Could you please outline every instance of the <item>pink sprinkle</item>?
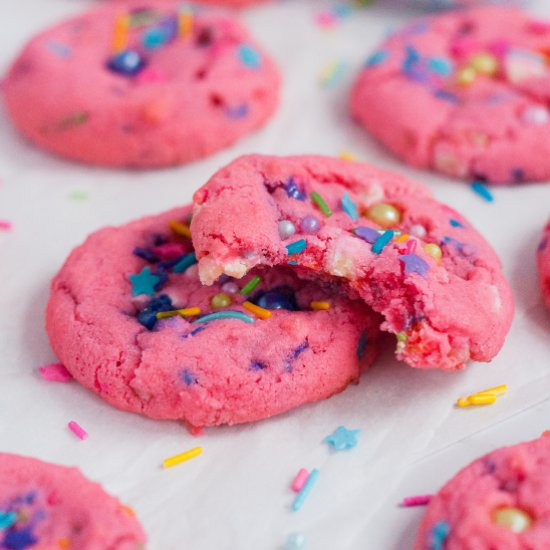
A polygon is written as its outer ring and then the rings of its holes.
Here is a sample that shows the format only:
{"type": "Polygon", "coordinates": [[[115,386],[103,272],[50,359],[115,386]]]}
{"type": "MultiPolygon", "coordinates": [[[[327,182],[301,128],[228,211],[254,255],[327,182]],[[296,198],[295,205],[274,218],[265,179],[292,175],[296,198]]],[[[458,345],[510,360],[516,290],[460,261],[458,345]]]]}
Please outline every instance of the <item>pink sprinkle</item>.
{"type": "Polygon", "coordinates": [[[88,438],[88,434],[78,423],[74,421],[70,421],[68,424],[69,429],[76,435],[79,439],[84,440],[88,438]]]}
{"type": "Polygon", "coordinates": [[[428,505],[433,495],[417,495],[419,496],[405,497],[402,502],[402,506],[406,507],[421,506],[428,505]]]}
{"type": "Polygon", "coordinates": [[[417,241],[414,239],[409,239],[407,242],[406,252],[407,254],[411,254],[415,252],[417,244],[417,241]]]}
{"type": "Polygon", "coordinates": [[[291,489],[298,494],[302,489],[306,482],[309,476],[309,472],[305,469],[301,468],[296,475],[291,485],[291,489]]]}
{"type": "Polygon", "coordinates": [[[38,369],[43,379],[48,381],[55,382],[67,382],[72,381],[73,377],[61,363],[56,363],[40,366],[38,369]]]}
{"type": "Polygon", "coordinates": [[[153,253],[161,258],[161,260],[167,260],[174,259],[186,253],[186,246],[180,243],[166,243],[161,245],[153,247],[151,250],[153,253]]]}
{"type": "Polygon", "coordinates": [[[315,18],[316,22],[319,26],[326,27],[330,27],[336,24],[337,20],[336,16],[330,12],[322,12],[317,14],[315,18]]]}
{"type": "Polygon", "coordinates": [[[0,229],[4,230],[8,230],[12,229],[13,225],[12,222],[5,220],[0,220],[0,229]]]}

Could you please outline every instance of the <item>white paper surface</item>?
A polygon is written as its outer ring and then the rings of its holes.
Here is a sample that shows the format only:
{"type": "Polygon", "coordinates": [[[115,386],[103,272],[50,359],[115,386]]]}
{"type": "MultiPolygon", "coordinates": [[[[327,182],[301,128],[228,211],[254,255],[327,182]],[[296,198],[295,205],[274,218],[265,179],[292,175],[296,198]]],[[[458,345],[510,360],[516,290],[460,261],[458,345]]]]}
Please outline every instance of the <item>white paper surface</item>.
{"type": "MultiPolygon", "coordinates": [[[[151,549],[170,550],[193,549],[282,549],[289,532],[304,533],[310,550],[331,549],[405,550],[411,547],[421,510],[400,510],[395,503],[410,493],[430,493],[474,457],[493,448],[539,435],[550,412],[550,316],[541,301],[537,285],[534,254],[541,230],[550,213],[550,185],[540,184],[494,190],[495,202],[488,205],[464,184],[402,166],[347,119],[346,100],[349,86],[361,62],[387,32],[414,12],[375,7],[356,12],[328,31],[314,24],[315,14],[337,4],[324,0],[286,0],[242,13],[256,35],[279,61],[285,81],[280,111],[264,130],[209,158],[185,167],[140,173],[88,168],[51,157],[24,143],[0,112],[0,218],[14,222],[13,231],[0,233],[0,450],[29,455],[62,464],[75,465],[135,508],[148,533],[151,549]],[[216,169],[238,155],[253,152],[280,154],[317,153],[335,155],[346,149],[358,157],[407,174],[428,184],[438,198],[464,213],[498,250],[517,297],[517,314],[504,350],[490,365],[474,364],[459,374],[417,371],[396,363],[388,350],[358,385],[333,398],[254,425],[209,430],[195,439],[177,422],[157,422],[115,410],[79,385],[42,382],[35,368],[55,360],[42,325],[49,281],[71,249],[94,230],[108,224],[118,224],[189,201],[192,194],[216,169]],[[452,405],[458,396],[503,383],[509,384],[509,394],[490,407],[474,410],[455,410],[452,405]],[[320,479],[301,511],[292,514],[290,482],[300,467],[321,469],[320,479]],[[358,447],[348,452],[331,453],[321,440],[341,424],[362,430],[358,447]],[[160,469],[162,459],[198,445],[205,449],[202,456],[165,472],[160,469]],[[331,62],[343,62],[347,68],[343,78],[327,89],[319,86],[320,73],[331,62]],[[86,442],[78,441],[65,425],[74,418],[91,434],[86,442]],[[85,201],[71,198],[73,192],[88,193],[85,201]]],[[[0,69],[2,73],[23,43],[41,28],[94,3],[81,0],[6,0],[0,3],[0,69]]],[[[543,0],[532,9],[550,17],[550,6],[543,0]]]]}

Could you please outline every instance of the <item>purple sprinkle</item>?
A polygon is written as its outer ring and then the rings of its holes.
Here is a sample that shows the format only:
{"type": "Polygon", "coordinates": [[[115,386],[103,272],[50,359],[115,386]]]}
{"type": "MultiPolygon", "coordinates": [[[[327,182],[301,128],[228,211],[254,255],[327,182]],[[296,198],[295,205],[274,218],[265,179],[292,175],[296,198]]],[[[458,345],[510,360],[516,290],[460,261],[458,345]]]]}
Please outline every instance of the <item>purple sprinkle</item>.
{"type": "Polygon", "coordinates": [[[405,269],[405,274],[415,273],[425,277],[427,272],[429,269],[429,264],[419,256],[413,253],[401,255],[399,259],[403,262],[405,269]]]}
{"type": "Polygon", "coordinates": [[[372,244],[380,237],[380,233],[376,230],[372,228],[365,226],[360,226],[353,230],[354,234],[360,238],[372,244]]]}
{"type": "Polygon", "coordinates": [[[301,220],[300,225],[303,232],[307,234],[316,234],[319,230],[321,226],[321,222],[316,216],[308,215],[301,220]]]}
{"type": "Polygon", "coordinates": [[[305,201],[306,195],[303,190],[300,189],[294,179],[294,178],[290,177],[286,183],[285,188],[288,196],[291,198],[302,201],[305,201]]]}
{"type": "Polygon", "coordinates": [[[226,115],[230,118],[234,119],[238,119],[243,118],[247,116],[249,112],[249,106],[245,103],[234,107],[226,107],[224,111],[226,115]]]}
{"type": "Polygon", "coordinates": [[[184,369],[181,373],[181,377],[185,384],[189,386],[195,384],[199,381],[197,379],[192,373],[189,369],[184,369]]]}
{"type": "Polygon", "coordinates": [[[266,364],[259,361],[253,361],[250,366],[251,370],[257,370],[255,371],[262,370],[263,370],[267,368],[267,366],[266,364]]]}

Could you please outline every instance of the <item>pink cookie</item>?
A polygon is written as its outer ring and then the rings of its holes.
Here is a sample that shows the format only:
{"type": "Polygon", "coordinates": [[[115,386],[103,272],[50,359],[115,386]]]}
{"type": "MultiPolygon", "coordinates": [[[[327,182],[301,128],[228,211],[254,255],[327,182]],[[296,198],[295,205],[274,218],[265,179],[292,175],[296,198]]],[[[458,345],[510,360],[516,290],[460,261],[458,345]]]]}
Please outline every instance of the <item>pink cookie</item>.
{"type": "Polygon", "coordinates": [[[87,163],[136,168],[160,167],[188,162],[227,146],[263,124],[273,113],[277,105],[280,85],[278,70],[234,16],[203,10],[193,15],[189,8],[178,9],[179,3],[159,2],[146,9],[143,4],[114,3],[69,20],[40,34],[27,45],[10,69],[4,83],[4,93],[8,112],[21,132],[37,145],[56,154],[87,163]]]}
{"type": "Polygon", "coordinates": [[[8,550],[43,550],[64,549],[87,550],[139,550],[144,548],[146,537],[132,510],[104,491],[101,486],[86,479],[77,468],[69,468],[47,463],[34,459],[0,452],[0,548],[8,550]]]}
{"type": "Polygon", "coordinates": [[[461,471],[432,498],[420,527],[414,550],[542,550],[550,548],[550,437],[544,436],[533,441],[499,449],[473,462],[461,471]]]}
{"type": "Polygon", "coordinates": [[[540,288],[548,308],[550,308],[550,248],[549,244],[550,240],[550,219],[544,229],[543,236],[537,251],[537,261],[539,277],[540,288]]]}
{"type": "Polygon", "coordinates": [[[47,312],[47,328],[53,348],[59,358],[78,381],[118,408],[161,419],[183,419],[193,426],[232,424],[258,420],[281,413],[305,403],[325,399],[358,379],[362,368],[371,364],[375,354],[379,320],[361,301],[349,299],[339,293],[338,284],[326,285],[301,280],[287,267],[254,271],[262,280],[255,288],[243,288],[252,278],[237,282],[225,277],[212,287],[201,286],[190,239],[178,236],[169,230],[169,221],[188,222],[191,206],[137,221],[126,226],[99,230],[73,252],[53,282],[47,312]],[[193,310],[187,318],[176,316],[158,320],[157,312],[200,307],[200,316],[193,310]],[[246,300],[260,306],[260,313],[272,316],[264,320],[242,307],[246,300]],[[312,310],[312,302],[330,302],[329,310],[312,310]]]}
{"type": "Polygon", "coordinates": [[[350,106],[353,116],[394,153],[410,164],[435,170],[454,177],[500,184],[536,180],[548,180],[550,176],[550,113],[547,106],[550,96],[550,23],[533,19],[518,8],[486,6],[474,9],[452,12],[415,21],[387,39],[378,50],[370,56],[357,79],[350,98],[350,106]]]}
{"type": "Polygon", "coordinates": [[[201,278],[205,284],[212,284],[222,273],[239,278],[258,265],[295,265],[299,276],[316,280],[346,281],[349,289],[385,318],[381,328],[397,336],[397,356],[414,367],[450,370],[462,368],[468,360],[490,361],[500,350],[511,323],[513,312],[513,298],[497,257],[490,246],[460,214],[433,199],[428,189],[397,175],[363,164],[322,157],[274,157],[255,155],[240,158],[215,174],[207,184],[196,192],[192,229],[201,278]],[[321,208],[313,201],[321,199],[327,204],[321,208]]]}

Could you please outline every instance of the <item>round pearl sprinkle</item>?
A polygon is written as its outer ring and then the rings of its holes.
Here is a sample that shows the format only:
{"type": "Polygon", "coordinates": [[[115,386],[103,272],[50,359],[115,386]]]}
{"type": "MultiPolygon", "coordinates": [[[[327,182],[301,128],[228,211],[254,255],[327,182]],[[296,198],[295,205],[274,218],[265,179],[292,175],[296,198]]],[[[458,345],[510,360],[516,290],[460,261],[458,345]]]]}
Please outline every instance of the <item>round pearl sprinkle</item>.
{"type": "Polygon", "coordinates": [[[477,77],[477,74],[475,69],[471,67],[466,67],[460,70],[459,70],[456,76],[456,80],[459,85],[464,86],[468,86],[474,83],[477,77]]]}
{"type": "Polygon", "coordinates": [[[389,228],[398,224],[401,220],[401,213],[395,206],[384,203],[379,203],[369,208],[366,214],[367,218],[368,218],[383,228],[389,228]]]}
{"type": "Polygon", "coordinates": [[[314,216],[308,215],[301,220],[300,225],[302,231],[307,234],[314,234],[318,232],[320,228],[321,224],[320,220],[314,216]]]}
{"type": "Polygon", "coordinates": [[[504,507],[494,511],[493,519],[495,523],[509,529],[515,533],[520,533],[528,529],[531,525],[533,521],[529,515],[521,509],[513,507],[504,507]]]}
{"type": "Polygon", "coordinates": [[[228,294],[235,294],[239,291],[239,287],[236,283],[232,282],[226,282],[221,288],[222,292],[228,294]]]}
{"type": "Polygon", "coordinates": [[[441,259],[442,255],[442,251],[441,249],[437,244],[433,243],[429,243],[425,245],[424,244],[423,248],[426,253],[438,262],[441,259]]]}
{"type": "Polygon", "coordinates": [[[210,302],[212,307],[216,309],[227,307],[231,305],[232,301],[231,297],[224,293],[219,293],[212,297],[211,302],[210,302]]]}
{"type": "Polygon", "coordinates": [[[469,64],[471,68],[475,70],[479,74],[486,75],[490,76],[495,74],[498,70],[498,61],[495,56],[487,53],[483,53],[473,56],[469,64]]]}
{"type": "Polygon", "coordinates": [[[285,550],[306,550],[306,541],[305,536],[299,533],[293,533],[288,536],[285,546],[285,550]]]}
{"type": "Polygon", "coordinates": [[[409,228],[409,234],[418,238],[422,238],[426,236],[427,232],[426,228],[423,225],[419,224],[415,224],[409,228]]]}
{"type": "Polygon", "coordinates": [[[295,234],[296,230],[295,226],[291,221],[287,220],[281,220],[278,225],[279,235],[282,240],[285,240],[295,234]]]}
{"type": "Polygon", "coordinates": [[[547,109],[543,106],[532,106],[524,110],[522,116],[522,120],[529,124],[538,125],[542,125],[547,124],[550,120],[550,114],[547,109]]]}

